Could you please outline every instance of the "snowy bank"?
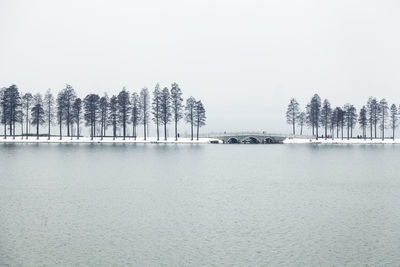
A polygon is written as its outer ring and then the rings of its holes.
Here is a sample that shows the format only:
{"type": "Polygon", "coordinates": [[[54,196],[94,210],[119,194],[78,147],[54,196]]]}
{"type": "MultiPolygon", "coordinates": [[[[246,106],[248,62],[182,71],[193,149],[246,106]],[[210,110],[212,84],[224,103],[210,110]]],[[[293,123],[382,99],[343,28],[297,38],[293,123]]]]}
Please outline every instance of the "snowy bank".
{"type": "Polygon", "coordinates": [[[31,136],[27,139],[24,137],[23,139],[19,136],[14,139],[10,136],[8,136],[7,139],[0,139],[0,143],[157,143],[180,144],[204,144],[218,142],[220,141],[218,139],[208,138],[199,138],[199,140],[190,140],[190,138],[179,138],[176,142],[174,138],[170,138],[167,140],[161,140],[157,141],[155,137],[150,137],[145,140],[142,138],[137,138],[127,137],[124,141],[122,137],[117,137],[114,141],[112,137],[104,137],[102,141],[100,137],[94,137],[92,141],[90,137],[80,137],[79,140],[75,137],[63,137],[61,141],[59,138],[54,136],[50,138],[50,141],[47,136],[42,136],[37,139],[33,136],[31,136]]]}
{"type": "Polygon", "coordinates": [[[324,138],[319,138],[318,140],[314,139],[300,138],[287,138],[282,142],[285,144],[400,144],[400,139],[394,139],[396,140],[390,139],[388,138],[384,140],[380,139],[369,139],[363,140],[365,139],[352,139],[346,140],[348,139],[329,139],[325,140],[324,138]]]}

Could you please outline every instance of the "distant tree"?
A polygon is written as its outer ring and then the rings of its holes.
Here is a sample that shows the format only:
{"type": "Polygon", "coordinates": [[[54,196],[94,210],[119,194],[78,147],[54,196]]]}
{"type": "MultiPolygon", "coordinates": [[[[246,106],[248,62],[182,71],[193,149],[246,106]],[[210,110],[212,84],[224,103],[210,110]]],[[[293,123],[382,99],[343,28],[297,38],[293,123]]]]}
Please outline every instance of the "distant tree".
{"type": "Polygon", "coordinates": [[[26,138],[27,140],[30,132],[29,129],[29,125],[30,121],[29,116],[33,99],[33,95],[30,93],[25,93],[22,97],[22,106],[25,111],[24,114],[25,112],[26,119],[25,117],[26,127],[26,138]]]}
{"type": "Polygon", "coordinates": [[[385,131],[387,120],[388,113],[389,107],[387,101],[384,99],[382,99],[379,103],[379,114],[380,126],[382,134],[382,140],[384,140],[385,136],[385,131]]]}
{"type": "Polygon", "coordinates": [[[345,121],[347,128],[347,138],[348,140],[353,137],[352,136],[353,129],[357,121],[357,116],[356,109],[353,105],[349,104],[346,104],[344,107],[344,111],[345,121]]]}
{"type": "Polygon", "coordinates": [[[141,114],[140,111],[140,106],[139,101],[140,103],[140,99],[139,95],[135,92],[133,93],[132,94],[131,100],[132,110],[131,120],[132,124],[132,134],[135,140],[136,140],[137,136],[137,127],[140,121],[141,114]]]}
{"type": "Polygon", "coordinates": [[[183,117],[183,103],[182,92],[178,85],[179,84],[173,83],[171,86],[171,101],[172,113],[174,121],[175,129],[175,141],[179,140],[178,139],[178,123],[183,117]]]}
{"type": "Polygon", "coordinates": [[[336,128],[338,133],[337,125],[338,121],[337,123],[337,112],[336,108],[334,108],[331,113],[330,120],[329,118],[330,122],[330,126],[331,136],[334,137],[335,135],[335,130],[336,128]]]}
{"type": "Polygon", "coordinates": [[[33,98],[33,102],[34,106],[32,107],[31,112],[32,124],[35,125],[36,125],[36,138],[39,139],[39,126],[45,123],[45,113],[43,107],[43,102],[41,94],[36,94],[33,98]]]}
{"type": "Polygon", "coordinates": [[[332,112],[330,102],[326,99],[325,99],[322,105],[320,119],[321,124],[324,126],[325,132],[325,140],[327,139],[328,127],[328,126],[330,122],[331,114],[332,112]]]}
{"type": "Polygon", "coordinates": [[[171,100],[169,91],[167,87],[165,87],[162,91],[161,95],[160,106],[161,123],[163,124],[164,128],[164,140],[167,140],[167,126],[171,119],[171,100]]]}
{"type": "Polygon", "coordinates": [[[101,133],[101,140],[103,140],[103,138],[106,134],[107,122],[108,113],[109,103],[108,104],[109,100],[107,94],[106,94],[102,97],[101,97],[99,102],[100,114],[101,133]]]}
{"type": "Polygon", "coordinates": [[[157,142],[159,139],[159,133],[160,115],[160,109],[161,95],[161,91],[158,82],[153,92],[152,111],[153,116],[153,120],[156,124],[156,130],[157,142]]]}
{"type": "Polygon", "coordinates": [[[310,102],[307,106],[307,119],[312,128],[313,136],[314,134],[314,129],[315,131],[317,141],[319,136],[318,129],[319,131],[319,125],[321,110],[321,100],[318,94],[315,94],[312,98],[310,102]]]}
{"type": "Polygon", "coordinates": [[[7,137],[7,128],[8,118],[7,113],[8,107],[7,92],[7,88],[3,87],[0,91],[0,101],[2,110],[1,111],[1,122],[4,126],[4,139],[8,138],[7,137]]]}
{"type": "Polygon", "coordinates": [[[292,125],[292,132],[295,136],[296,122],[299,116],[299,104],[296,99],[292,98],[287,108],[286,117],[287,123],[292,125]]]}
{"type": "Polygon", "coordinates": [[[64,119],[65,99],[63,91],[62,91],[58,93],[56,103],[57,101],[57,118],[59,126],[59,138],[61,141],[62,137],[62,124],[64,119]]]}
{"type": "Polygon", "coordinates": [[[125,86],[122,91],[119,93],[117,97],[118,101],[118,118],[119,122],[122,127],[123,131],[123,140],[125,140],[126,134],[126,127],[128,122],[130,109],[130,99],[129,92],[126,91],[125,86]]]}
{"type": "Polygon", "coordinates": [[[8,117],[7,121],[9,122],[9,130],[10,136],[12,135],[14,140],[15,138],[15,125],[18,120],[18,112],[19,108],[21,105],[21,99],[18,88],[16,85],[12,85],[6,89],[5,92],[5,98],[8,103],[7,105],[6,116],[8,117]]]}
{"type": "Polygon", "coordinates": [[[366,138],[367,127],[368,125],[367,110],[366,106],[363,106],[360,110],[358,121],[361,129],[362,129],[362,135],[365,140],[366,138]]]}
{"type": "Polygon", "coordinates": [[[140,95],[140,100],[139,104],[141,117],[141,123],[143,124],[144,134],[144,140],[146,140],[147,134],[146,127],[148,126],[149,114],[149,104],[150,98],[148,89],[145,87],[141,90],[140,95]]]}
{"type": "Polygon", "coordinates": [[[90,94],[85,97],[84,102],[84,116],[86,123],[86,125],[90,126],[90,134],[92,141],[95,134],[96,126],[96,122],[98,118],[99,105],[99,101],[100,97],[96,94],[90,94]]]}
{"type": "Polygon", "coordinates": [[[73,104],[72,111],[73,116],[73,120],[74,120],[77,126],[77,138],[79,141],[80,133],[80,124],[82,115],[82,101],[80,98],[76,98],[73,104]]]}
{"type": "Polygon", "coordinates": [[[54,119],[54,99],[53,94],[52,94],[50,89],[48,89],[44,97],[44,107],[46,114],[47,123],[48,131],[48,139],[50,139],[51,133],[51,126],[54,119]]]}
{"type": "Polygon", "coordinates": [[[334,129],[336,128],[336,138],[340,137],[339,136],[339,128],[340,122],[338,121],[339,117],[338,119],[338,114],[340,107],[335,107],[337,108],[334,108],[331,114],[331,124],[334,124],[333,129],[333,135],[335,135],[334,129]]]}
{"type": "Polygon", "coordinates": [[[336,107],[335,110],[336,116],[335,121],[336,119],[337,136],[339,139],[339,128],[341,131],[341,137],[342,141],[344,137],[343,130],[344,132],[345,118],[345,111],[340,107],[336,107]]]}
{"type": "Polygon", "coordinates": [[[185,111],[185,118],[186,122],[190,124],[191,128],[191,140],[193,140],[193,132],[195,120],[194,112],[195,112],[196,101],[194,97],[190,97],[186,100],[185,111]]]}
{"type": "Polygon", "coordinates": [[[300,126],[300,135],[304,134],[303,133],[303,127],[306,121],[306,116],[305,112],[301,112],[299,113],[298,122],[300,126]]]}
{"type": "Polygon", "coordinates": [[[69,138],[70,134],[71,136],[70,131],[72,120],[72,115],[71,117],[72,110],[72,106],[75,100],[76,96],[75,92],[71,85],[67,84],[65,89],[64,89],[62,93],[63,93],[64,103],[65,121],[67,128],[67,135],[69,138]]]}
{"type": "Polygon", "coordinates": [[[392,135],[393,140],[395,140],[395,131],[398,125],[398,115],[399,115],[397,106],[394,104],[392,104],[390,108],[390,117],[391,121],[392,135]]]}
{"type": "Polygon", "coordinates": [[[110,100],[109,109],[109,121],[113,128],[113,140],[115,140],[116,136],[117,127],[118,119],[118,100],[116,96],[114,95],[113,95],[110,100]]]}
{"type": "Polygon", "coordinates": [[[379,118],[378,114],[379,112],[379,104],[376,98],[371,97],[368,99],[367,108],[368,118],[370,126],[371,138],[372,141],[372,131],[374,128],[374,138],[378,137],[377,136],[377,125],[379,118]]]}
{"type": "Polygon", "coordinates": [[[196,101],[195,110],[195,125],[197,128],[197,133],[196,137],[198,141],[199,139],[199,131],[200,127],[204,126],[206,120],[205,109],[201,101],[196,101]]]}

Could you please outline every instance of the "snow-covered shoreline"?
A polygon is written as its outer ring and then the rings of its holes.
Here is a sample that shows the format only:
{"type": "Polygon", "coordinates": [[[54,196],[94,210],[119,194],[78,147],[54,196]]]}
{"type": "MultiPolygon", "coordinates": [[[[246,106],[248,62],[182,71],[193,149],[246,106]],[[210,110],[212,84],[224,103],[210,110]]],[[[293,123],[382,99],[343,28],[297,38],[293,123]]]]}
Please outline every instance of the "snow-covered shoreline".
{"type": "Polygon", "coordinates": [[[141,143],[146,144],[150,143],[173,144],[207,144],[213,142],[218,142],[218,140],[213,138],[199,138],[199,140],[190,140],[190,138],[180,138],[176,142],[174,138],[170,138],[167,140],[160,139],[158,142],[155,137],[150,137],[146,140],[138,137],[135,141],[135,139],[131,137],[127,137],[124,141],[122,137],[117,137],[114,141],[112,137],[104,137],[102,141],[100,137],[94,137],[92,141],[90,137],[80,137],[79,140],[75,137],[63,137],[60,141],[59,137],[51,137],[50,140],[46,136],[42,136],[37,139],[33,136],[30,136],[27,140],[24,136],[24,140],[19,136],[14,139],[10,136],[8,136],[7,139],[0,139],[0,143],[74,143],[72,144],[79,143],[130,143],[134,144],[136,143],[140,144],[141,143]]]}
{"type": "Polygon", "coordinates": [[[385,140],[379,139],[365,139],[367,140],[361,139],[343,139],[343,140],[339,138],[337,139],[329,139],[319,138],[317,141],[314,137],[314,139],[302,138],[287,138],[282,142],[285,144],[400,144],[400,139],[396,139],[394,140],[390,138],[386,138],[385,140]]]}

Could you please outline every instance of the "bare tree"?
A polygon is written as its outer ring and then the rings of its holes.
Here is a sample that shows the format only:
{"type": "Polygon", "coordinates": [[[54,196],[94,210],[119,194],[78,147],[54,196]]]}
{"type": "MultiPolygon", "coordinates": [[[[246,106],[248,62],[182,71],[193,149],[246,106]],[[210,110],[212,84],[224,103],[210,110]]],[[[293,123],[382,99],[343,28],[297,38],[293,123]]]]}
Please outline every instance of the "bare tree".
{"type": "Polygon", "coordinates": [[[77,126],[77,138],[79,141],[80,133],[80,125],[82,109],[82,101],[80,98],[76,98],[73,104],[73,118],[77,126]]]}
{"type": "Polygon", "coordinates": [[[140,101],[139,105],[141,112],[141,123],[143,124],[144,136],[144,140],[148,139],[147,138],[147,133],[146,128],[148,124],[149,116],[149,92],[147,88],[145,87],[141,90],[140,95],[140,101]]]}
{"type": "Polygon", "coordinates": [[[26,132],[25,130],[26,136],[26,138],[27,140],[30,132],[29,129],[29,125],[30,121],[29,116],[31,108],[33,97],[34,96],[30,93],[25,93],[22,97],[22,105],[25,111],[26,120],[25,118],[26,126],[26,132]]]}
{"type": "Polygon", "coordinates": [[[122,124],[123,134],[123,140],[125,140],[126,134],[126,126],[128,122],[129,115],[130,109],[130,98],[129,94],[124,87],[122,91],[117,95],[118,102],[119,122],[121,126],[122,124]]]}
{"type": "Polygon", "coordinates": [[[382,136],[382,140],[384,140],[385,136],[385,128],[387,127],[386,122],[387,124],[387,119],[389,107],[387,101],[384,99],[382,99],[379,103],[379,116],[381,132],[382,136]]]}
{"type": "Polygon", "coordinates": [[[169,91],[167,87],[166,87],[162,90],[160,104],[161,123],[162,123],[164,127],[164,140],[167,140],[167,125],[170,121],[171,117],[171,102],[170,95],[169,91]]]}
{"type": "Polygon", "coordinates": [[[362,129],[362,135],[365,141],[367,133],[366,135],[367,130],[366,130],[368,125],[367,110],[366,106],[363,106],[360,110],[359,117],[358,121],[361,129],[362,129]]]}
{"type": "Polygon", "coordinates": [[[107,122],[109,103],[108,104],[109,100],[107,94],[104,95],[104,96],[100,98],[99,102],[100,114],[101,133],[100,136],[101,136],[101,140],[103,140],[103,138],[106,134],[107,122]]]}
{"type": "Polygon", "coordinates": [[[197,133],[196,137],[198,141],[199,139],[199,131],[200,127],[204,126],[206,120],[205,109],[201,101],[197,101],[195,107],[195,124],[197,127],[197,133]]]}
{"type": "Polygon", "coordinates": [[[182,120],[183,114],[183,101],[181,89],[179,88],[178,84],[174,83],[171,86],[171,100],[172,112],[174,120],[175,128],[175,141],[179,140],[178,139],[178,123],[181,118],[182,120]]]}
{"type": "Polygon", "coordinates": [[[327,139],[328,127],[328,126],[330,122],[331,114],[332,112],[330,102],[326,99],[325,99],[322,105],[321,112],[320,121],[323,126],[324,124],[325,134],[325,140],[327,139]]]}
{"type": "Polygon", "coordinates": [[[299,116],[299,104],[296,99],[292,98],[290,101],[290,102],[287,109],[286,116],[287,123],[292,125],[292,132],[295,136],[296,122],[299,116]]]}
{"type": "Polygon", "coordinates": [[[194,97],[190,97],[186,100],[185,111],[185,116],[186,122],[190,124],[191,128],[191,140],[193,140],[193,131],[195,120],[194,112],[195,112],[196,101],[194,97]]]}
{"type": "Polygon", "coordinates": [[[303,133],[303,127],[306,121],[306,116],[305,112],[301,112],[299,113],[298,122],[300,126],[300,135],[304,134],[303,133]]]}
{"type": "Polygon", "coordinates": [[[136,141],[137,135],[137,127],[139,123],[141,115],[140,114],[140,107],[139,103],[140,99],[138,94],[135,92],[133,93],[132,94],[131,100],[132,110],[131,120],[132,124],[132,135],[136,141]]]}
{"type": "Polygon", "coordinates": [[[116,96],[114,95],[113,95],[110,100],[109,109],[109,119],[111,126],[112,124],[113,132],[113,140],[115,140],[116,136],[117,125],[118,121],[118,100],[116,96]]]}
{"type": "Polygon", "coordinates": [[[32,124],[35,125],[36,125],[36,138],[39,139],[39,126],[45,123],[45,118],[44,120],[45,114],[43,107],[43,102],[41,94],[36,94],[33,98],[33,103],[34,105],[31,110],[32,124]]]}
{"type": "Polygon", "coordinates": [[[390,117],[391,121],[392,135],[393,140],[395,140],[395,131],[398,125],[398,110],[396,105],[394,104],[392,104],[390,108],[390,117]]]}
{"type": "Polygon", "coordinates": [[[156,131],[157,141],[159,141],[159,130],[160,118],[161,112],[160,114],[161,95],[161,91],[158,82],[153,92],[152,111],[153,116],[153,120],[156,124],[156,131]]]}
{"type": "Polygon", "coordinates": [[[44,100],[44,104],[46,115],[48,131],[48,140],[50,140],[51,132],[51,126],[53,122],[54,118],[54,99],[53,94],[52,94],[50,89],[48,89],[45,95],[44,100]]]}

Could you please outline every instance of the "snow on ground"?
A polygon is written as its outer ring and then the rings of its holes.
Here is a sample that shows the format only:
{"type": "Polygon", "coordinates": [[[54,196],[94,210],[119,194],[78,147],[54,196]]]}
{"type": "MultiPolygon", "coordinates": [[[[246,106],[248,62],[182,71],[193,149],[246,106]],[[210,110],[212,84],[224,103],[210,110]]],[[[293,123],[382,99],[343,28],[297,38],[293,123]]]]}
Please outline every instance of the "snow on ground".
{"type": "Polygon", "coordinates": [[[300,138],[286,138],[283,143],[286,144],[400,144],[400,139],[385,138],[385,140],[379,139],[374,139],[372,140],[367,138],[366,140],[362,139],[354,139],[354,138],[349,140],[345,139],[329,139],[325,140],[324,138],[319,138],[317,141],[314,137],[314,139],[300,138]]]}
{"type": "Polygon", "coordinates": [[[34,136],[29,136],[27,140],[25,136],[22,140],[20,136],[18,136],[14,139],[8,135],[7,139],[0,139],[0,143],[155,143],[188,144],[202,144],[209,143],[213,141],[218,143],[218,139],[208,138],[199,138],[199,140],[190,140],[190,138],[178,138],[178,142],[173,138],[168,138],[168,140],[161,140],[157,141],[156,138],[152,137],[147,138],[147,140],[138,137],[136,140],[131,137],[127,137],[124,141],[122,137],[117,137],[114,141],[112,137],[104,137],[102,141],[100,137],[94,137],[92,141],[90,137],[80,137],[79,140],[75,137],[63,137],[61,141],[58,137],[52,136],[49,141],[47,136],[39,137],[38,141],[34,136]]]}

